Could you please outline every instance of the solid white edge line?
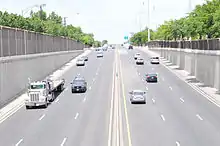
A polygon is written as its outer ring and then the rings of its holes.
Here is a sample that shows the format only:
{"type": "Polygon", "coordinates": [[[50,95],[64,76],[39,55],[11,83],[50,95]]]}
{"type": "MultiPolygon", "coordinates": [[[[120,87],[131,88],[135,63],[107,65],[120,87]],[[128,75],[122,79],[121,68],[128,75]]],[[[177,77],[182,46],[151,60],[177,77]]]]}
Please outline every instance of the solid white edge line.
{"type": "Polygon", "coordinates": [[[203,121],[203,118],[198,114],[196,115],[199,120],[203,121]]]}
{"type": "Polygon", "coordinates": [[[15,146],[18,146],[23,140],[24,139],[20,139],[16,144],[15,146]]]}
{"type": "Polygon", "coordinates": [[[79,113],[76,113],[75,117],[73,118],[76,119],[77,119],[79,115],[79,113]]]}
{"type": "Polygon", "coordinates": [[[62,142],[60,146],[63,146],[65,143],[67,139],[66,137],[65,137],[62,142]]]}
{"type": "Polygon", "coordinates": [[[160,115],[163,121],[165,121],[165,118],[162,114],[160,115]]]}
{"type": "Polygon", "coordinates": [[[45,114],[44,114],[38,119],[41,120],[45,117],[45,114]]]}

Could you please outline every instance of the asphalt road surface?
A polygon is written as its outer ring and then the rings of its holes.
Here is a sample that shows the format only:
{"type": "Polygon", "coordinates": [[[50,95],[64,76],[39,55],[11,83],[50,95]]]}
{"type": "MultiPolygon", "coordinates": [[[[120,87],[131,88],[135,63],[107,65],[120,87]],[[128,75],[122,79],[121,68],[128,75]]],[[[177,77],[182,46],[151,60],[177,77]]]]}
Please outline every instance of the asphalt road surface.
{"type": "Polygon", "coordinates": [[[140,52],[145,61],[144,65],[136,65],[133,57],[137,50],[128,50],[120,47],[117,49],[104,52],[104,58],[96,58],[96,52],[94,51],[88,55],[89,59],[85,67],[73,67],[62,76],[66,81],[65,89],[47,109],[35,108],[37,109],[26,110],[24,106],[9,118],[0,124],[0,146],[220,146],[220,109],[194,90],[168,70],[161,65],[153,65],[149,63],[150,55],[140,52]],[[88,89],[86,93],[72,94],[70,88],[70,83],[77,74],[84,76],[88,83],[88,89]],[[134,89],[141,89],[147,91],[147,104],[130,104],[128,92],[134,89]],[[145,74],[150,72],[159,74],[159,79],[158,83],[147,83],[144,79],[145,74]]]}

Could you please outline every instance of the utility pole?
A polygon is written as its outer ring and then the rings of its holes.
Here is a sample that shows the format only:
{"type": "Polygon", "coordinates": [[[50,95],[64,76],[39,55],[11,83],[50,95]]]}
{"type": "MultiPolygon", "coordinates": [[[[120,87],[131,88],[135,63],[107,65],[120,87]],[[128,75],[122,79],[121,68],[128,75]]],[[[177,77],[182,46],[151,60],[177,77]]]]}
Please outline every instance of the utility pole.
{"type": "Polygon", "coordinates": [[[64,17],[64,23],[63,21],[64,25],[65,27],[66,25],[66,19],[69,17],[64,17]]]}
{"type": "Polygon", "coordinates": [[[148,43],[150,40],[150,0],[148,0],[148,43]]]}
{"type": "Polygon", "coordinates": [[[47,5],[46,4],[42,4],[38,7],[40,7],[40,19],[42,20],[43,11],[43,7],[47,5]]]}
{"type": "Polygon", "coordinates": [[[192,10],[192,2],[193,1],[189,0],[188,7],[189,14],[192,10]]]}

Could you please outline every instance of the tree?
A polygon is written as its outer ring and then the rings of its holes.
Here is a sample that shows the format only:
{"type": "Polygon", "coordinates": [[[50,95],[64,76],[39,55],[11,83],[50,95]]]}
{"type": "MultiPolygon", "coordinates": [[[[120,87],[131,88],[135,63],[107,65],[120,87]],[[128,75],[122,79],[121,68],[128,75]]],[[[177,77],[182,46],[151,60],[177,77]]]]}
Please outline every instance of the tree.
{"type": "Polygon", "coordinates": [[[208,38],[216,38],[220,36],[220,0],[214,0],[210,1],[206,0],[206,2],[205,3],[201,5],[197,5],[193,11],[191,12],[185,17],[175,20],[165,21],[155,32],[155,34],[154,39],[159,40],[167,40],[188,39],[190,38],[195,39],[202,39],[207,37],[208,38]]]}
{"type": "Polygon", "coordinates": [[[94,40],[94,35],[90,33],[90,34],[83,33],[82,29],[79,27],[75,27],[71,25],[65,26],[62,25],[62,17],[57,14],[54,12],[50,13],[47,18],[47,13],[43,11],[33,12],[32,10],[31,15],[29,18],[25,18],[19,15],[15,14],[10,14],[7,12],[1,12],[0,10],[0,25],[18,28],[34,31],[36,32],[49,34],[55,36],[62,36],[67,37],[91,46],[96,42],[96,45],[100,45],[100,42],[94,40]]]}
{"type": "Polygon", "coordinates": [[[58,15],[54,12],[53,12],[50,14],[49,15],[47,19],[53,21],[58,24],[62,24],[62,17],[58,15]]]}
{"type": "Polygon", "coordinates": [[[102,47],[104,44],[108,44],[108,41],[107,40],[103,40],[102,43],[102,47]]]}

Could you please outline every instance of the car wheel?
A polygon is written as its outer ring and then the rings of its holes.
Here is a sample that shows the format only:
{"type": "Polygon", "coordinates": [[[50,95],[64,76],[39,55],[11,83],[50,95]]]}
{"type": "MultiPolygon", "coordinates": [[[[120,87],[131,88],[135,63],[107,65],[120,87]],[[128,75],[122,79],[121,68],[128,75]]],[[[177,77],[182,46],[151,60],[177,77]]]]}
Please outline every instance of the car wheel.
{"type": "Polygon", "coordinates": [[[26,105],[26,109],[30,109],[30,106],[26,105]]]}

